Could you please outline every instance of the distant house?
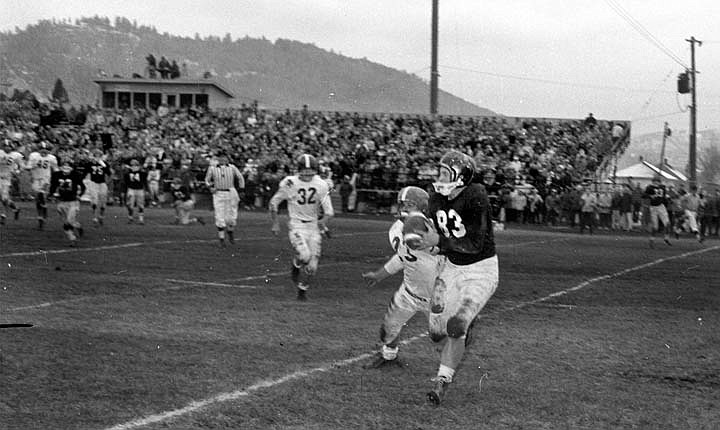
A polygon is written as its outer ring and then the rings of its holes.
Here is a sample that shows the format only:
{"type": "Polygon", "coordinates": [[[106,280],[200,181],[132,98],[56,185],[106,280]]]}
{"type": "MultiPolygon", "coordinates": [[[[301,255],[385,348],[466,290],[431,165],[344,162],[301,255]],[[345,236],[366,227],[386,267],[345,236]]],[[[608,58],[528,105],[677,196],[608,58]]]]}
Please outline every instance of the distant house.
{"type": "Polygon", "coordinates": [[[222,108],[231,106],[231,101],[234,97],[232,93],[217,83],[210,80],[203,80],[181,79],[165,80],[142,78],[108,78],[104,77],[93,80],[99,85],[98,96],[99,105],[103,108],[110,108],[127,109],[132,108],[155,109],[162,104],[174,107],[188,107],[193,106],[214,108],[222,108]]]}
{"type": "Polygon", "coordinates": [[[642,160],[641,162],[620,170],[615,173],[615,183],[621,183],[629,181],[635,183],[639,183],[643,186],[650,184],[654,176],[658,174],[662,176],[664,182],[668,184],[679,185],[686,183],[688,179],[684,174],[665,162],[662,170],[657,166],[647,161],[642,160]]]}

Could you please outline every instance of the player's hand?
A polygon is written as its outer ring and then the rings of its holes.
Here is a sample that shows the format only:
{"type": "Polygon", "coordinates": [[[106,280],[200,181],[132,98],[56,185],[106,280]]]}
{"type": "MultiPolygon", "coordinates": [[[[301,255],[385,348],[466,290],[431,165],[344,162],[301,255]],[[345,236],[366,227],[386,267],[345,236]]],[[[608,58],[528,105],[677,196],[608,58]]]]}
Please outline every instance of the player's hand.
{"type": "Polygon", "coordinates": [[[272,233],[276,236],[279,236],[280,231],[280,227],[278,222],[274,222],[271,229],[272,233]]]}
{"type": "Polygon", "coordinates": [[[378,282],[379,281],[378,276],[376,272],[364,272],[366,273],[362,273],[362,277],[365,281],[369,287],[371,287],[375,286],[378,282]]]}

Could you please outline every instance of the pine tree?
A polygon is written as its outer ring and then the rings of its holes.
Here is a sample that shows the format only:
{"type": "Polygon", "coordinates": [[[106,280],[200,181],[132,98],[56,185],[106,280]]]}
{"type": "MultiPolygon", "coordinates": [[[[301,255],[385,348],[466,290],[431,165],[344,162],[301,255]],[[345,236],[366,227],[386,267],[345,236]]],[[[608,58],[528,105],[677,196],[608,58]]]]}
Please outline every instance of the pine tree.
{"type": "Polygon", "coordinates": [[[53,91],[51,96],[53,101],[61,103],[65,103],[69,102],[68,94],[64,86],[62,81],[58,78],[55,83],[53,91]]]}

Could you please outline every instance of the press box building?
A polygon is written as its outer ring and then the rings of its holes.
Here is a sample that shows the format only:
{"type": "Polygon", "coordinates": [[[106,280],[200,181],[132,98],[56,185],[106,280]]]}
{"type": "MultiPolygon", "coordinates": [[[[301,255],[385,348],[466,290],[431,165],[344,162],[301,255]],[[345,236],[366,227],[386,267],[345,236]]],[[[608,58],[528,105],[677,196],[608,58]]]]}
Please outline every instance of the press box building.
{"type": "Polygon", "coordinates": [[[96,78],[94,82],[99,85],[98,96],[99,105],[103,108],[113,108],[120,109],[139,108],[155,110],[159,106],[164,103],[171,107],[208,107],[212,109],[230,107],[234,97],[232,93],[217,83],[210,80],[179,79],[121,78],[108,78],[96,78]]]}

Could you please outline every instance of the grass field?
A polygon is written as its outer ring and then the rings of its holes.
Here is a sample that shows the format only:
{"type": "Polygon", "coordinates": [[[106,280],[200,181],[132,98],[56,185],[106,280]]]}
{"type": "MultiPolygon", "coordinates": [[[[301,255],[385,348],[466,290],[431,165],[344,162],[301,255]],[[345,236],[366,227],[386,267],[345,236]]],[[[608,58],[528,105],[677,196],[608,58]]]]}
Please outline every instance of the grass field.
{"type": "Polygon", "coordinates": [[[289,276],[290,249],[286,236],[272,237],[267,213],[242,212],[237,245],[223,249],[216,244],[214,226],[174,226],[168,209],[149,209],[145,226],[127,225],[121,208],[111,208],[104,228],[90,227],[86,206],[82,215],[87,230],[78,248],[68,248],[55,215],[44,231],[37,231],[32,207],[26,206],[21,219],[0,227],[0,323],[32,323],[32,328],[0,328],[0,429],[674,429],[720,429],[720,242],[711,239],[702,244],[688,238],[650,248],[645,237],[635,234],[582,236],[566,230],[510,229],[496,235],[501,272],[499,288],[481,314],[473,343],[441,407],[426,404],[425,396],[438,365],[438,353],[425,335],[426,325],[420,315],[408,323],[400,353],[406,367],[386,370],[366,370],[362,367],[375,351],[379,327],[387,302],[401,281],[398,275],[373,288],[366,287],[359,274],[382,264],[391,252],[387,239],[390,218],[353,216],[333,220],[334,239],[326,241],[317,283],[309,292],[309,302],[297,302],[289,276]]]}

